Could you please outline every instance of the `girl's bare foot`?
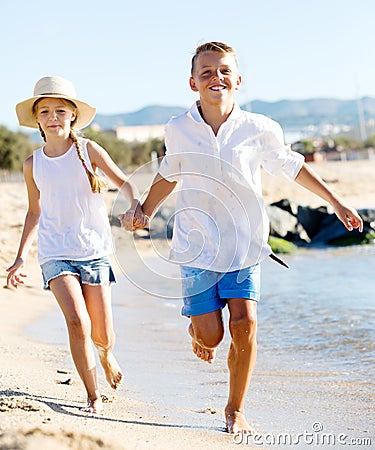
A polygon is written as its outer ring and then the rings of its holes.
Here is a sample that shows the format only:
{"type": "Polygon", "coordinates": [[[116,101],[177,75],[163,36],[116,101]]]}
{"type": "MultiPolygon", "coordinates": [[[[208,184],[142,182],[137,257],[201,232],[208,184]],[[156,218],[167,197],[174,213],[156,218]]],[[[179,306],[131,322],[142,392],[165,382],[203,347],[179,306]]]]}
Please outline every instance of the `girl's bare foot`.
{"type": "Polygon", "coordinates": [[[105,373],[107,381],[113,389],[117,389],[121,383],[123,376],[121,369],[118,364],[111,351],[98,348],[98,352],[100,361],[105,373]]]}
{"type": "Polygon", "coordinates": [[[256,431],[251,427],[250,427],[243,413],[239,411],[232,411],[226,410],[225,412],[226,420],[226,424],[228,433],[233,434],[237,434],[239,433],[253,435],[256,431]]]}
{"type": "Polygon", "coordinates": [[[81,407],[81,411],[91,414],[97,414],[95,415],[101,414],[101,413],[103,406],[102,400],[100,396],[98,398],[90,400],[89,398],[86,406],[82,408],[81,407]]]}

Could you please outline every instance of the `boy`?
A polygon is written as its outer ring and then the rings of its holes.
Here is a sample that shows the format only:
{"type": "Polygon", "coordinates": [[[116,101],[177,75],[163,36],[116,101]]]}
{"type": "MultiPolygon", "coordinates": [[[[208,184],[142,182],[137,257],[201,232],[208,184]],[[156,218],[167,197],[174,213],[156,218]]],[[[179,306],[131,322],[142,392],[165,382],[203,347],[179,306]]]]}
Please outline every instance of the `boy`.
{"type": "MultiPolygon", "coordinates": [[[[192,338],[193,351],[197,357],[209,363],[213,362],[216,349],[224,335],[222,308],[228,305],[231,342],[228,357],[229,379],[229,395],[225,411],[226,425],[229,433],[254,433],[244,416],[244,404],[256,358],[256,309],[259,296],[260,262],[272,252],[267,243],[269,228],[262,197],[260,167],[275,175],[281,173],[330,203],[338,217],[349,230],[362,229],[362,220],[356,211],[345,204],[304,162],[303,156],[290,150],[284,143],[283,133],[279,124],[264,116],[242,111],[233,99],[242,82],[239,72],[234,49],[220,42],[209,42],[198,47],[192,61],[190,88],[199,94],[199,99],[186,114],[171,119],[166,128],[165,140],[167,151],[147,197],[143,204],[143,212],[150,218],[160,204],[173,190],[177,181],[181,180],[181,188],[178,196],[171,253],[171,260],[180,264],[184,305],[181,313],[190,318],[189,332],[192,338]]],[[[129,231],[137,228],[129,219],[122,218],[123,226],[129,231]]]]}

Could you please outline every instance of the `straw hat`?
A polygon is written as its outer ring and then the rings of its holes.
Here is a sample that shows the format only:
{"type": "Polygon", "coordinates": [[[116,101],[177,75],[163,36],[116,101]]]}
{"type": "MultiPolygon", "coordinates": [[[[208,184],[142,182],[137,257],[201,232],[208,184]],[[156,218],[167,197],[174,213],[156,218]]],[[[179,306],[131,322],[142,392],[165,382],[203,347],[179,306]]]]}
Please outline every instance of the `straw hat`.
{"type": "Polygon", "coordinates": [[[34,96],[17,104],[16,107],[16,112],[20,125],[33,128],[39,128],[33,113],[33,106],[36,100],[43,98],[60,98],[72,101],[77,106],[77,118],[74,127],[78,129],[84,128],[86,126],[92,121],[96,113],[96,109],[88,104],[77,99],[74,86],[70,81],[58,76],[47,76],[40,79],[36,84],[34,88],[34,96]]]}

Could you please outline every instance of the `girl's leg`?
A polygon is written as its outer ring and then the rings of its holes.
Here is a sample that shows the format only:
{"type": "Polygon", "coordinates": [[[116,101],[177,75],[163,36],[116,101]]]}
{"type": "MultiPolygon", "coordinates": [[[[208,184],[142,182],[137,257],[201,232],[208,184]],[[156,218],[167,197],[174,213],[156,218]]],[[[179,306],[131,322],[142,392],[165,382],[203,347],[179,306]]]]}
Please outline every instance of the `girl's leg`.
{"type": "Polygon", "coordinates": [[[78,373],[84,384],[87,393],[88,405],[85,411],[93,413],[99,413],[102,408],[102,400],[97,386],[95,357],[92,346],[91,337],[91,324],[89,315],[87,311],[79,277],[72,275],[62,275],[50,281],[50,287],[64,315],[67,326],[69,337],[71,353],[78,373]]]}
{"type": "Polygon", "coordinates": [[[116,389],[122,380],[123,374],[116,360],[113,355],[112,351],[115,341],[115,335],[113,327],[113,322],[111,302],[111,289],[109,285],[90,285],[84,284],[82,288],[87,310],[91,320],[91,336],[94,343],[98,350],[100,360],[102,365],[108,382],[113,389],[116,389]]]}

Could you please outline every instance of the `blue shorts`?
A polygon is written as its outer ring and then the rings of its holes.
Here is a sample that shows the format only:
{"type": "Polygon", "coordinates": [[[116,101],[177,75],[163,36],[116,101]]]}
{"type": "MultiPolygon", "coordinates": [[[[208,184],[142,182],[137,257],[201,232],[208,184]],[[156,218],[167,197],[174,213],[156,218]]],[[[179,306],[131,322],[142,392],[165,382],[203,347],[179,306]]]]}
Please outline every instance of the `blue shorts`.
{"type": "Polygon", "coordinates": [[[49,289],[49,282],[54,279],[62,275],[71,274],[80,277],[82,284],[99,285],[111,284],[117,281],[111,265],[109,257],[105,256],[105,257],[89,260],[82,261],[72,260],[51,260],[44,263],[41,266],[44,284],[44,289],[49,289]]]}
{"type": "Polygon", "coordinates": [[[260,299],[260,263],[240,270],[225,273],[217,272],[184,266],[181,266],[181,270],[182,292],[184,304],[182,311],[182,315],[188,316],[194,316],[212,312],[225,307],[227,303],[227,299],[234,298],[242,298],[257,301],[260,299]]]}

